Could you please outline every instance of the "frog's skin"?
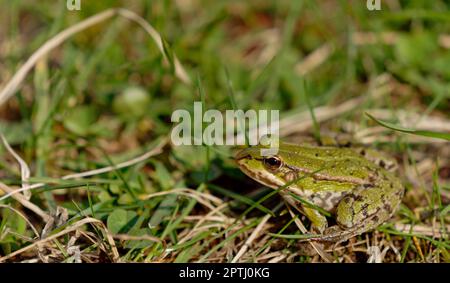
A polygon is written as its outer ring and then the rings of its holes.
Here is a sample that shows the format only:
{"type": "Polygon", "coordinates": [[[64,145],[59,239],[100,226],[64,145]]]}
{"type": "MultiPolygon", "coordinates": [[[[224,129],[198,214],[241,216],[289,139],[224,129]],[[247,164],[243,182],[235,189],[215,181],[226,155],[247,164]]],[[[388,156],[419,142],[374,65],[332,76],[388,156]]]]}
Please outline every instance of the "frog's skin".
{"type": "Polygon", "coordinates": [[[260,183],[272,188],[276,189],[289,183],[287,187],[280,190],[280,194],[288,203],[304,213],[311,222],[312,231],[321,235],[310,239],[323,241],[340,242],[375,228],[392,217],[400,203],[404,193],[404,188],[399,180],[393,174],[383,167],[394,167],[395,162],[377,158],[377,151],[359,148],[343,148],[324,146],[301,145],[281,143],[277,155],[261,157],[261,150],[264,146],[255,146],[241,150],[236,156],[236,160],[241,170],[247,175],[260,183]],[[304,200],[329,212],[335,217],[337,225],[329,227],[326,217],[312,206],[304,205],[291,194],[296,195],[304,200]]]}

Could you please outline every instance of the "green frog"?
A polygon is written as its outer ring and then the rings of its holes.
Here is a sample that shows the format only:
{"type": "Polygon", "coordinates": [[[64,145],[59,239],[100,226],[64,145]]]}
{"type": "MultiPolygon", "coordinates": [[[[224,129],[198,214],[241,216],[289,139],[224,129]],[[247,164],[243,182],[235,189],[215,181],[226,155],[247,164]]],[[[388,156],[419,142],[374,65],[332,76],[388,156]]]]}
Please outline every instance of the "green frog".
{"type": "Polygon", "coordinates": [[[362,148],[304,145],[280,143],[276,154],[267,156],[262,150],[268,148],[260,145],[247,148],[237,153],[236,160],[241,170],[247,175],[262,184],[271,188],[277,189],[281,188],[279,192],[287,203],[303,213],[311,222],[312,240],[316,240],[332,242],[342,242],[362,233],[374,229],[391,218],[401,202],[404,192],[404,187],[398,178],[391,172],[396,166],[396,162],[392,159],[386,157],[374,150],[362,148]],[[333,216],[336,224],[329,227],[324,211],[333,216]]]}

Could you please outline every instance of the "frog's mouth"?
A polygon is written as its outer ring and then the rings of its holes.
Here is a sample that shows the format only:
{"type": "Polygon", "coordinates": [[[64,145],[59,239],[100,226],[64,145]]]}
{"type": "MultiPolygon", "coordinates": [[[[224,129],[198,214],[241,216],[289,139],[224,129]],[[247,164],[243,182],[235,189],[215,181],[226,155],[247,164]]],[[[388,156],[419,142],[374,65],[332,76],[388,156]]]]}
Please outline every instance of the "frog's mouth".
{"type": "Polygon", "coordinates": [[[251,155],[246,154],[236,155],[236,161],[241,170],[248,176],[258,182],[266,186],[271,188],[276,189],[284,185],[284,182],[276,176],[268,171],[264,168],[262,166],[259,159],[251,160],[254,159],[251,155]],[[251,161],[258,162],[260,166],[252,166],[248,163],[251,161]]]}

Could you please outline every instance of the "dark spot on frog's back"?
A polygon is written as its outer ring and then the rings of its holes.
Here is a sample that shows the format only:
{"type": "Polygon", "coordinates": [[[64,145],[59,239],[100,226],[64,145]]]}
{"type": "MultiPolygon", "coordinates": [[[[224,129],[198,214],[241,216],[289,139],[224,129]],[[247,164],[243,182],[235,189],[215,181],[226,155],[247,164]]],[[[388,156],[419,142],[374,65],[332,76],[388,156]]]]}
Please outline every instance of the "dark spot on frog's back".
{"type": "Polygon", "coordinates": [[[375,173],[371,171],[368,176],[369,182],[373,182],[377,179],[378,175],[375,173]]]}
{"type": "Polygon", "coordinates": [[[363,188],[367,189],[372,188],[373,188],[373,184],[369,183],[365,183],[364,185],[363,183],[363,188]]]}
{"type": "Polygon", "coordinates": [[[362,213],[364,217],[368,217],[368,206],[370,205],[366,204],[362,207],[362,213]]]}
{"type": "Polygon", "coordinates": [[[361,195],[357,195],[353,194],[351,196],[354,200],[355,202],[363,200],[363,197],[361,195]]]}

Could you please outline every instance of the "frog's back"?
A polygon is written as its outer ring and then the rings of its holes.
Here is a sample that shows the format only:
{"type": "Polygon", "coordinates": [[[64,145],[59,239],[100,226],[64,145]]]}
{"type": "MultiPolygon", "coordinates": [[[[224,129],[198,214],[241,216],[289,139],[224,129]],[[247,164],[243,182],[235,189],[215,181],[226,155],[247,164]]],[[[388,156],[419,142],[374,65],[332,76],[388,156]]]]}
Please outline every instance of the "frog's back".
{"type": "Polygon", "coordinates": [[[306,145],[283,144],[279,153],[287,163],[301,169],[306,168],[313,172],[317,171],[323,175],[336,176],[346,176],[361,179],[366,179],[370,177],[368,172],[378,169],[378,166],[365,158],[351,148],[323,147],[317,147],[306,145]]]}

